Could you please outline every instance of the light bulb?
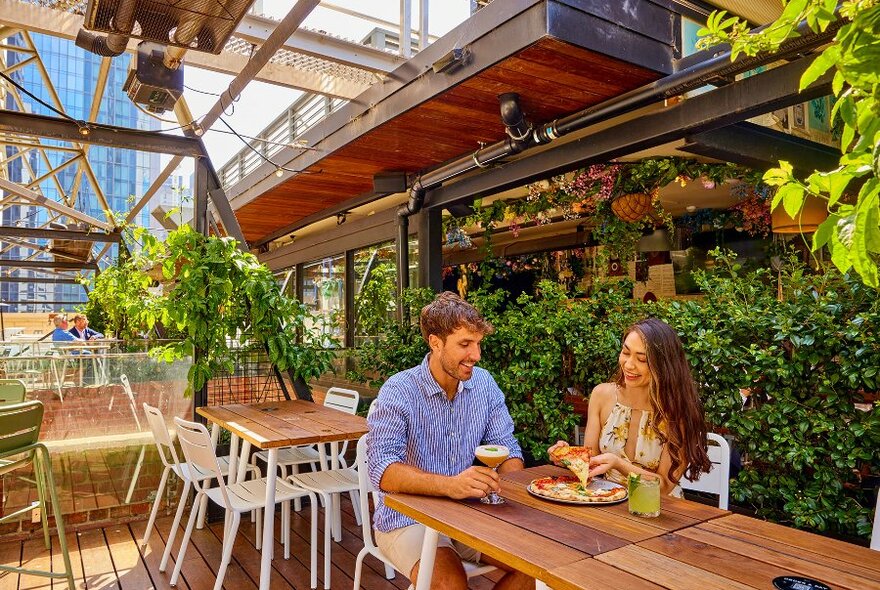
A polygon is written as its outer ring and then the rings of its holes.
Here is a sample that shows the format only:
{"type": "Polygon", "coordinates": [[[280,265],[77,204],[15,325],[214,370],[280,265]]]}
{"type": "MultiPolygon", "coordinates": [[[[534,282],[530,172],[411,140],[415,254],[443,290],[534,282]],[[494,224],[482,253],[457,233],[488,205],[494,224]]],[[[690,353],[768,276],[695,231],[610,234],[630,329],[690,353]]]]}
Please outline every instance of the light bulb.
{"type": "Polygon", "coordinates": [[[276,177],[280,178],[283,176],[284,172],[284,170],[280,167],[278,167],[275,172],[276,177]]]}
{"type": "Polygon", "coordinates": [[[203,128],[197,123],[194,122],[192,125],[192,130],[194,134],[198,137],[202,136],[204,132],[203,128]]]}
{"type": "Polygon", "coordinates": [[[89,135],[90,131],[89,127],[84,125],[85,126],[80,126],[78,130],[81,135],[85,137],[89,135]]]}

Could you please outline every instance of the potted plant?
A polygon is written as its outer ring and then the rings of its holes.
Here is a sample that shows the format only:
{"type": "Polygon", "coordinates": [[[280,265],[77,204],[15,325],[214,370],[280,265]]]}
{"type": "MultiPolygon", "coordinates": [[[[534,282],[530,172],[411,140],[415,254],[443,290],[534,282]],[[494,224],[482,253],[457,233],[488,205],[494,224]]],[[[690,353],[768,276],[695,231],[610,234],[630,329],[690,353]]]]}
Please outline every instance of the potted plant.
{"type": "Polygon", "coordinates": [[[182,335],[179,340],[150,349],[151,355],[168,362],[191,357],[193,362],[189,370],[187,394],[199,390],[215,375],[234,370],[232,349],[256,344],[266,350],[270,361],[281,371],[289,371],[294,380],[307,381],[331,370],[332,351],[324,349],[319,341],[303,328],[309,322],[317,321],[302,303],[282,295],[273,274],[252,255],[241,251],[233,238],[200,235],[186,224],[169,234],[165,242],[161,242],[142,228],[129,229],[144,248],[119,264],[117,272],[100,274],[90,297],[106,309],[124,314],[133,332],[147,333],[158,324],[174,329],[182,335]],[[158,265],[163,269],[163,279],[172,280],[170,289],[159,294],[148,289],[152,280],[144,270],[158,265]]]}

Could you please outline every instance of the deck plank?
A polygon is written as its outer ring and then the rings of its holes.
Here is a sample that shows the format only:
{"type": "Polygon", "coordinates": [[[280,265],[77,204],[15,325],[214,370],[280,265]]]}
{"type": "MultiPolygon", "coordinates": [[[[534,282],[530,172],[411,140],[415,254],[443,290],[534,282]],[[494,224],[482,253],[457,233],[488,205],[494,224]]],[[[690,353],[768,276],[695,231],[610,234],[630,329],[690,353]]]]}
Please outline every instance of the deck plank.
{"type": "MultiPolygon", "coordinates": [[[[166,573],[159,572],[159,566],[165,546],[165,539],[155,528],[146,547],[140,547],[140,541],[143,537],[146,527],[146,522],[140,521],[128,524],[131,530],[144,564],[149,574],[155,590],[170,590],[175,587],[170,586],[170,571],[166,573]]],[[[185,579],[181,579],[176,586],[176,590],[189,590],[189,586],[185,579]]]]}
{"type": "Polygon", "coordinates": [[[106,539],[113,561],[116,572],[123,590],[142,590],[153,587],[153,582],[140,553],[132,532],[127,525],[120,525],[116,527],[109,527],[104,530],[106,539]]]}
{"type": "MultiPolygon", "coordinates": [[[[50,550],[45,547],[42,535],[28,541],[24,542],[21,556],[22,566],[32,570],[51,571],[52,567],[50,550]]],[[[19,590],[48,590],[52,588],[51,579],[47,577],[22,575],[19,584],[19,590]]]]}
{"type": "Polygon", "coordinates": [[[82,560],[86,586],[90,590],[96,589],[107,590],[121,590],[117,574],[114,568],[109,548],[107,544],[103,529],[93,529],[79,533],[79,547],[82,560]]]}
{"type": "MultiPolygon", "coordinates": [[[[170,578],[183,528],[179,530],[167,572],[161,573],[158,569],[173,517],[159,517],[147,548],[139,547],[146,525],[145,520],[67,534],[77,590],[171,590],[170,578]]],[[[310,582],[310,504],[306,502],[302,512],[292,512],[290,560],[283,559],[283,547],[280,541],[280,510],[276,517],[275,543],[271,589],[276,590],[307,590],[310,582]]],[[[217,522],[200,531],[195,531],[175,590],[212,590],[219,564],[223,532],[223,522],[217,522]]],[[[361,527],[356,524],[352,507],[346,495],[342,503],[343,540],[332,544],[331,590],[351,590],[356,556],[362,548],[361,527]]],[[[246,590],[255,590],[259,580],[260,552],[256,550],[254,540],[255,526],[244,514],[224,587],[246,590]]],[[[46,552],[39,537],[28,541],[8,541],[0,543],[0,563],[18,564],[23,550],[29,567],[51,566],[55,572],[63,568],[58,539],[53,539],[52,553],[46,552]]],[[[361,587],[371,590],[405,590],[410,582],[398,573],[393,580],[385,580],[383,564],[371,556],[366,556],[361,587]]],[[[55,581],[50,586],[44,578],[23,577],[21,590],[67,590],[66,581],[55,581]]],[[[323,509],[319,512],[318,588],[323,588],[323,509]]],[[[496,573],[470,581],[472,590],[489,590],[501,575],[496,573]]],[[[0,575],[0,590],[20,590],[18,575],[0,575]]]]}

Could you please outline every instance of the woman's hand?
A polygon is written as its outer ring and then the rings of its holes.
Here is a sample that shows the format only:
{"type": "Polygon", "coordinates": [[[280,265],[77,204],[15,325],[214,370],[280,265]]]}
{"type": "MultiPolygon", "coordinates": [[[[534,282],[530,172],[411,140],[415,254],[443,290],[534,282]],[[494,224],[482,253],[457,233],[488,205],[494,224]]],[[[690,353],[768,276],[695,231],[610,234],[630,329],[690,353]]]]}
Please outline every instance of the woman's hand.
{"type": "Polygon", "coordinates": [[[555,444],[548,448],[547,451],[549,457],[552,463],[558,466],[562,466],[554,460],[554,454],[557,450],[565,447],[570,446],[566,441],[558,440],[555,444]]]}
{"type": "Polygon", "coordinates": [[[612,453],[605,453],[591,457],[590,468],[589,476],[593,477],[604,474],[611,469],[618,469],[620,457],[612,453]]]}

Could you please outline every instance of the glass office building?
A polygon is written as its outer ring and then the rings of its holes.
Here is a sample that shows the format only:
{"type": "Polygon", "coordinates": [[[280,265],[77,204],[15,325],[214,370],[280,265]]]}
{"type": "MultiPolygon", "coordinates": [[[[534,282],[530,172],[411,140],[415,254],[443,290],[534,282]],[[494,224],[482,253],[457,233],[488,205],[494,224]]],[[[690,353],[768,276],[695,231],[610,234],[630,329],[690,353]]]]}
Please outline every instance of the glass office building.
{"type": "MultiPolygon", "coordinates": [[[[102,58],[78,47],[71,41],[50,36],[31,33],[31,37],[66,113],[77,120],[88,120],[102,58]]],[[[147,190],[161,168],[160,155],[94,145],[89,148],[88,161],[111,209],[116,212],[126,212],[147,190]]],[[[6,312],[40,312],[58,309],[71,310],[77,301],[85,301],[87,295],[81,285],[0,280],[0,299],[8,304],[6,312]]],[[[122,89],[132,56],[124,54],[113,59],[97,119],[100,123],[145,130],[158,130],[161,122],[142,112],[131,102],[122,89]]],[[[57,181],[50,177],[32,188],[52,200],[59,201],[59,185],[66,194],[79,187],[73,197],[73,208],[99,220],[106,220],[102,206],[92,186],[76,164],[57,173],[57,181]]],[[[26,185],[48,172],[47,163],[38,151],[32,150],[25,157],[8,160],[3,171],[10,181],[26,185]]],[[[14,204],[2,210],[2,226],[40,227],[50,221],[49,213],[45,208],[14,204]]],[[[51,89],[46,85],[36,62],[14,69],[11,78],[46,103],[53,104],[51,89]]],[[[7,92],[3,98],[4,108],[57,117],[56,113],[24,93],[19,93],[23,105],[18,104],[12,92],[7,92]]],[[[17,259],[31,257],[40,260],[51,260],[51,255],[3,241],[0,247],[0,257],[17,259]]],[[[71,158],[70,152],[46,150],[46,158],[54,168],[71,158]]],[[[7,49],[4,56],[8,68],[27,59],[29,54],[7,49]]],[[[52,275],[29,269],[19,269],[11,273],[13,277],[47,279],[52,275]]],[[[150,226],[148,204],[133,222],[143,226],[150,226]]],[[[6,45],[26,47],[26,40],[20,34],[9,38],[6,45]]],[[[3,160],[10,158],[17,150],[6,145],[3,160]]],[[[42,141],[47,144],[70,146],[65,142],[42,141]]],[[[3,274],[6,279],[11,268],[4,266],[3,274]]],[[[98,242],[92,252],[104,246],[98,242]]],[[[39,240],[39,244],[47,244],[49,240],[39,240]]],[[[115,244],[110,256],[115,257],[115,244]]],[[[75,220],[58,219],[67,223],[75,220]]]]}

